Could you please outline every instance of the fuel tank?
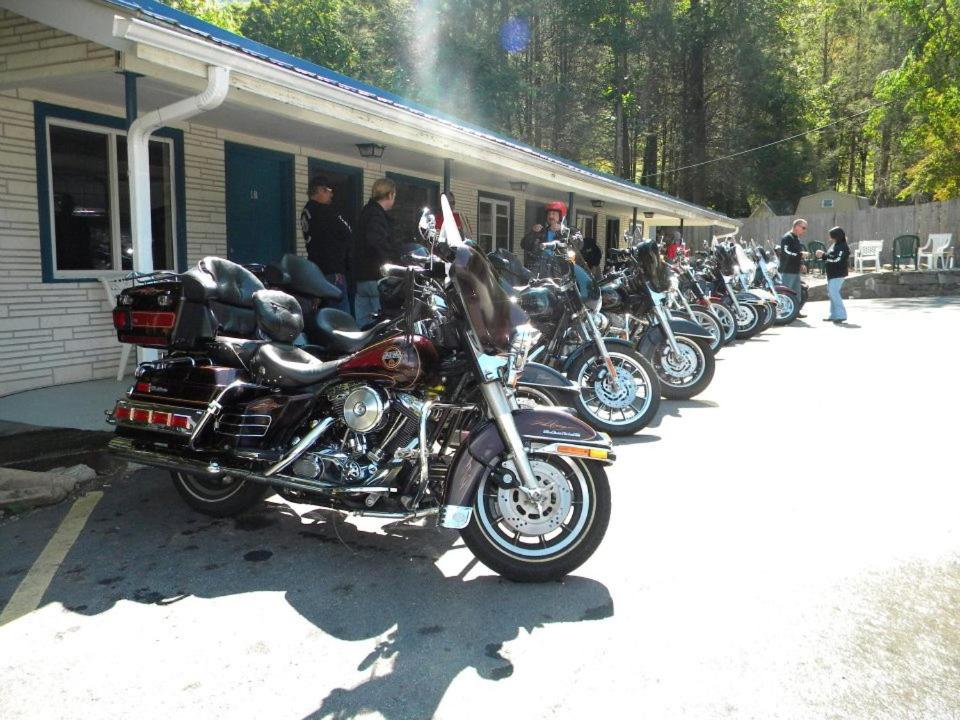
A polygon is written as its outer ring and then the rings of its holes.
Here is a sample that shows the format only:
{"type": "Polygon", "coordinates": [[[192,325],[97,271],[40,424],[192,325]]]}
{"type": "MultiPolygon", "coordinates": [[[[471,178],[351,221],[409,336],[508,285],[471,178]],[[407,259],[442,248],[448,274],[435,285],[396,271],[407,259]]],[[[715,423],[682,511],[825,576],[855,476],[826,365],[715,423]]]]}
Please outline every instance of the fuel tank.
{"type": "Polygon", "coordinates": [[[410,388],[418,383],[435,375],[439,360],[437,352],[431,341],[423,336],[415,335],[397,334],[368,347],[346,360],[340,367],[338,373],[343,378],[373,380],[384,382],[399,388],[410,388]]]}

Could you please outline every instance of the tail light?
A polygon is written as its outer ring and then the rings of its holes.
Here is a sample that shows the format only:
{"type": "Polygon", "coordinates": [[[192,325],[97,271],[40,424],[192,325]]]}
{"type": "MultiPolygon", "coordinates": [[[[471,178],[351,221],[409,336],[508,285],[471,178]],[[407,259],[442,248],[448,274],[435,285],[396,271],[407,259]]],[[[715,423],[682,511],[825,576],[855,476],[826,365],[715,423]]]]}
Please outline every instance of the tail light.
{"type": "Polygon", "coordinates": [[[130,313],[131,319],[131,323],[134,328],[149,329],[170,329],[174,326],[176,319],[176,313],[165,311],[133,311],[130,313]]]}
{"type": "Polygon", "coordinates": [[[144,429],[174,431],[180,433],[191,433],[196,426],[197,420],[195,416],[203,412],[190,409],[183,409],[187,412],[177,412],[171,408],[161,409],[131,405],[128,401],[120,400],[115,407],[112,415],[114,422],[130,427],[138,427],[144,429]]]}

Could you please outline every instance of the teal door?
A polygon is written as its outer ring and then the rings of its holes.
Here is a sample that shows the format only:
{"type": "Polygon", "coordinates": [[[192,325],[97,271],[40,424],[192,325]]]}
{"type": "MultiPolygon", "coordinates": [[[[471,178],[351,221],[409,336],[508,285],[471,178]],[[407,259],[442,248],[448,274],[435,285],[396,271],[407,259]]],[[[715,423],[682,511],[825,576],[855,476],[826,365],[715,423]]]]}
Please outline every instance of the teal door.
{"type": "Polygon", "coordinates": [[[284,253],[295,252],[293,186],[293,156],[240,144],[227,142],[225,146],[227,252],[228,259],[242,264],[253,263],[268,263],[280,259],[284,253]]]}

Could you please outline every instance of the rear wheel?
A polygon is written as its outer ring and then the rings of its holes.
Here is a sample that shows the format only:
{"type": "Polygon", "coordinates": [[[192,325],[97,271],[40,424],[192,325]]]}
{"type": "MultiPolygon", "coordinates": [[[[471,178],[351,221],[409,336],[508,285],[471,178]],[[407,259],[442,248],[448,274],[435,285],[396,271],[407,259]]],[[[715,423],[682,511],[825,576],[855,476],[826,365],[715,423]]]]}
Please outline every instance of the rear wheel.
{"type": "Polygon", "coordinates": [[[539,406],[555,407],[565,405],[556,396],[553,392],[543,387],[526,385],[521,384],[516,387],[515,394],[519,405],[524,408],[534,408],[539,406]]]}
{"type": "MultiPolygon", "coordinates": [[[[610,516],[610,491],[604,468],[598,463],[551,455],[532,453],[528,456],[541,493],[536,501],[517,487],[501,488],[494,481],[496,467],[487,472],[478,485],[470,523],[460,532],[465,544],[481,562],[504,577],[517,582],[542,582],[559,580],[585,562],[595,551],[605,535],[610,516]]],[[[506,461],[500,466],[516,474],[511,461],[506,461]]]]}
{"type": "Polygon", "coordinates": [[[178,471],[171,471],[173,482],[178,493],[191,508],[198,512],[215,517],[228,517],[240,514],[258,505],[272,490],[269,486],[225,475],[218,477],[210,477],[178,471]]]}
{"type": "Polygon", "coordinates": [[[662,396],[667,399],[689,399],[703,391],[711,383],[715,370],[715,362],[713,354],[705,339],[675,336],[679,352],[675,353],[665,339],[654,348],[652,362],[660,380],[662,396]]]}
{"type": "Polygon", "coordinates": [[[660,400],[660,383],[650,363],[634,349],[620,345],[607,348],[616,374],[615,382],[600,353],[592,346],[569,368],[566,374],[580,389],[574,404],[577,414],[594,428],[613,435],[630,435],[647,426],[656,414],[660,400]]]}

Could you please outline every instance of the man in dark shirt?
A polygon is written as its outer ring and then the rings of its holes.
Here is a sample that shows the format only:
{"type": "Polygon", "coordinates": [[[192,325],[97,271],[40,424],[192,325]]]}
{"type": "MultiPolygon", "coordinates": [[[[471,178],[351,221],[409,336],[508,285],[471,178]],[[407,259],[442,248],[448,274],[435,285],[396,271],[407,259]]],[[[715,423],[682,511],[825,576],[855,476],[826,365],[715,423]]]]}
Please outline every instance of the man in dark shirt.
{"type": "Polygon", "coordinates": [[[330,305],[346,312],[350,311],[348,292],[348,276],[350,272],[350,254],[352,242],[352,231],[350,225],[332,205],[333,190],[326,177],[318,175],[311,178],[308,184],[308,201],[300,214],[300,223],[306,246],[308,258],[317,265],[329,281],[336,285],[342,292],[341,300],[330,305]]]}
{"type": "MultiPolygon", "coordinates": [[[[800,274],[803,262],[801,239],[807,230],[807,221],[803,219],[797,219],[793,222],[792,230],[784,235],[780,241],[780,272],[783,284],[793,290],[798,302],[801,296],[801,285],[800,274]]],[[[805,315],[798,315],[798,317],[805,317],[805,315]]]]}
{"type": "Polygon", "coordinates": [[[374,314],[380,311],[378,282],[381,277],[381,265],[398,262],[399,248],[393,237],[393,219],[387,213],[393,207],[396,196],[396,184],[388,178],[382,178],[374,181],[370,200],[361,212],[358,224],[355,253],[357,286],[355,302],[355,316],[358,324],[362,327],[370,322],[374,314]]]}

